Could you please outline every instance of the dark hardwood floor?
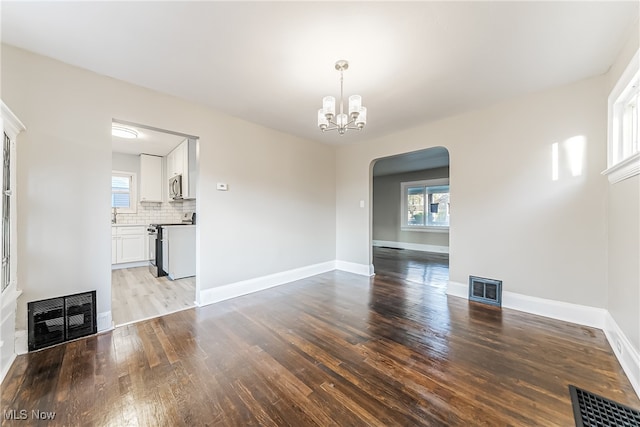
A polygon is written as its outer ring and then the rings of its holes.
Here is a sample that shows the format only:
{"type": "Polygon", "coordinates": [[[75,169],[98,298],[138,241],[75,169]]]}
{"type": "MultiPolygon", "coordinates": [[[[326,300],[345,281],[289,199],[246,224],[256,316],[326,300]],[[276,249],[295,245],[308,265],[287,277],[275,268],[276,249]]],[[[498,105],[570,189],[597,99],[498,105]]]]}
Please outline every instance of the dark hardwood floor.
{"type": "Polygon", "coordinates": [[[445,295],[446,258],[421,267],[413,254],[403,251],[394,255],[376,250],[376,275],[373,279],[335,271],[224,302],[121,327],[110,332],[19,357],[2,385],[3,425],[35,425],[31,410],[55,412],[55,419],[41,425],[119,426],[124,425],[157,426],[253,425],[278,426],[390,426],[394,425],[459,426],[574,426],[568,387],[569,383],[637,408],[640,404],[601,331],[506,309],[492,309],[445,295]],[[6,413],[12,411],[28,410],[27,421],[6,420],[6,413]],[[435,287],[413,279],[432,277],[435,287]]]}
{"type": "Polygon", "coordinates": [[[392,278],[412,281],[442,288],[446,288],[449,278],[449,267],[448,254],[440,254],[409,250],[404,250],[382,247],[374,247],[373,250],[375,272],[378,277],[387,279],[392,278]]]}

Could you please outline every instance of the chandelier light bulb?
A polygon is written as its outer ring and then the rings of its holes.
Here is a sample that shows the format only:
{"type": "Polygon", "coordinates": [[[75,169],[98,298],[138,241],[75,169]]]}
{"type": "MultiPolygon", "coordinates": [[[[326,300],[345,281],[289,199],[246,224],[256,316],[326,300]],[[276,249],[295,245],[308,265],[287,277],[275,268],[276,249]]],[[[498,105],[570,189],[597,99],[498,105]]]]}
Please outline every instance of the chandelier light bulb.
{"type": "Polygon", "coordinates": [[[321,131],[336,130],[340,136],[348,130],[362,130],[366,124],[366,116],[367,112],[366,108],[362,106],[362,99],[360,95],[351,95],[348,99],[347,114],[344,107],[343,82],[343,72],[347,70],[350,64],[345,60],[338,60],[335,65],[335,69],[340,72],[340,91],[339,110],[336,112],[336,99],[332,96],[325,96],[322,101],[322,108],[318,110],[317,124],[321,131]]]}
{"type": "Polygon", "coordinates": [[[337,116],[337,120],[336,121],[339,127],[346,127],[346,126],[348,122],[348,117],[346,114],[342,113],[337,116]]]}
{"type": "Polygon", "coordinates": [[[362,129],[366,124],[367,118],[367,108],[365,107],[360,107],[359,113],[356,119],[355,118],[355,123],[358,128],[358,129],[362,129]]]}
{"type": "Polygon", "coordinates": [[[349,115],[354,119],[358,117],[359,112],[362,107],[361,95],[351,95],[349,98],[349,115]]]}
{"type": "Polygon", "coordinates": [[[335,115],[335,98],[332,96],[325,96],[323,99],[323,106],[324,114],[326,117],[329,122],[335,115]]]}
{"type": "Polygon", "coordinates": [[[327,130],[326,129],[329,125],[329,121],[328,121],[324,112],[324,108],[323,110],[322,108],[318,110],[318,127],[323,131],[327,130]]]}

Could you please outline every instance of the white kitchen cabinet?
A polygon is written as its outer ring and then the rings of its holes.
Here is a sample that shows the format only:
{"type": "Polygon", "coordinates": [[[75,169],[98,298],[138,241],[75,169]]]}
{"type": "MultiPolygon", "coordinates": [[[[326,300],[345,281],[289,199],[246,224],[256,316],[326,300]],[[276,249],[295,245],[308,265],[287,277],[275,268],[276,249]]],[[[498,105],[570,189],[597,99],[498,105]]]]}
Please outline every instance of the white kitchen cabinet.
{"type": "Polygon", "coordinates": [[[132,235],[123,235],[125,236],[120,236],[118,244],[118,253],[117,262],[122,263],[144,261],[144,236],[132,235]]]}
{"type": "Polygon", "coordinates": [[[167,179],[171,178],[176,175],[175,174],[175,156],[174,151],[171,151],[166,157],[166,177],[167,179]]]}
{"type": "Polygon", "coordinates": [[[185,154],[186,142],[189,140],[185,140],[179,145],[170,152],[167,156],[167,177],[170,178],[184,173],[185,159],[185,154]]]}
{"type": "Polygon", "coordinates": [[[112,264],[134,263],[139,262],[145,262],[149,260],[148,243],[148,235],[146,230],[146,226],[121,226],[119,227],[112,227],[112,264]]]}
{"type": "Polygon", "coordinates": [[[142,154],[140,156],[140,202],[162,202],[162,190],[163,186],[162,173],[162,158],[157,156],[142,154]]]}
{"type": "Polygon", "coordinates": [[[117,249],[118,239],[117,237],[112,235],[112,264],[116,264],[117,262],[117,249]]]}
{"type": "Polygon", "coordinates": [[[168,274],[168,277],[172,280],[195,276],[196,272],[196,264],[195,260],[196,256],[196,225],[179,225],[177,226],[167,226],[163,227],[164,234],[163,239],[163,265],[168,274]]]}
{"type": "Polygon", "coordinates": [[[182,143],[169,153],[166,158],[167,174],[167,179],[171,178],[178,175],[182,175],[182,199],[195,199],[197,178],[196,161],[196,139],[185,139],[182,143]]]}

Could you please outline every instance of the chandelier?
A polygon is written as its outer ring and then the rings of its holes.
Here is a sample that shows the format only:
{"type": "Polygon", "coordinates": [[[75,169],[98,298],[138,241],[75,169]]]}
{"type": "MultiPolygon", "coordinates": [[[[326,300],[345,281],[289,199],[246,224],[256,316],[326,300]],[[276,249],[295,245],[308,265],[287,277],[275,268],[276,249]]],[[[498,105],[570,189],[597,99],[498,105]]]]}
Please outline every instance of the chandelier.
{"type": "Polygon", "coordinates": [[[336,115],[336,104],[334,96],[327,96],[323,98],[323,108],[319,109],[318,114],[318,127],[324,132],[326,131],[337,130],[341,136],[348,130],[362,130],[366,123],[367,108],[362,106],[361,95],[351,95],[349,98],[348,111],[348,115],[344,112],[343,91],[343,72],[348,69],[348,61],[344,60],[338,60],[335,65],[335,69],[340,71],[340,95],[339,114],[336,115]]]}

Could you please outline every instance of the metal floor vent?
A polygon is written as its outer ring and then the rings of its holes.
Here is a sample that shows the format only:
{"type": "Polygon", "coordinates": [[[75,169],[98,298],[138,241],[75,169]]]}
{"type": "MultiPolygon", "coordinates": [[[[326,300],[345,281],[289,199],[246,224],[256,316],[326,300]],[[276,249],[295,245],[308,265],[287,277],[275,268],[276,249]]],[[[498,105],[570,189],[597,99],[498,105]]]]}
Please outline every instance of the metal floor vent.
{"type": "Polygon", "coordinates": [[[589,392],[570,385],[569,389],[571,397],[576,427],[614,427],[640,427],[640,411],[632,409],[628,407],[595,394],[589,392]]]}
{"type": "Polygon", "coordinates": [[[89,292],[31,302],[28,303],[28,344],[29,352],[74,339],[97,333],[96,312],[96,291],[89,292]]]}
{"type": "Polygon", "coordinates": [[[499,280],[483,278],[474,276],[469,276],[469,300],[482,303],[501,307],[502,295],[502,281],[499,280]]]}

